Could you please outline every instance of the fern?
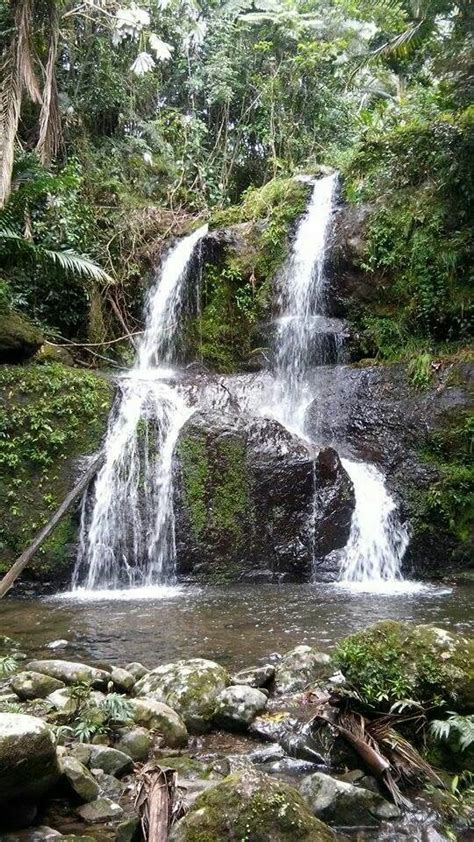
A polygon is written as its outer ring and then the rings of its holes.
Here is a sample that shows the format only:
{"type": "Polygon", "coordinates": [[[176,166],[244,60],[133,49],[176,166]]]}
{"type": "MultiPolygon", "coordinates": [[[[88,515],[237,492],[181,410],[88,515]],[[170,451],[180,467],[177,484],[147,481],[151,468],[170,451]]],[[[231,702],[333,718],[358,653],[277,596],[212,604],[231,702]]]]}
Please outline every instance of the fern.
{"type": "Polygon", "coordinates": [[[462,716],[454,712],[449,712],[449,717],[445,720],[435,720],[431,723],[430,728],[432,734],[437,740],[446,741],[452,736],[457,739],[461,751],[467,750],[474,742],[474,715],[462,716]]]}

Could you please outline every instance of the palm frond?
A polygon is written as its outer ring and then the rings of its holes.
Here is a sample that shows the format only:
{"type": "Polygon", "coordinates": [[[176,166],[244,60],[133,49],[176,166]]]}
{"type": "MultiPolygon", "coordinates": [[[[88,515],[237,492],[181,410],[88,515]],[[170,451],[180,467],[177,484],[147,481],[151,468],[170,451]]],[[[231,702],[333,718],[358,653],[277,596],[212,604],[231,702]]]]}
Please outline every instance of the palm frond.
{"type": "Polygon", "coordinates": [[[51,263],[65,272],[74,275],[83,277],[98,282],[114,283],[113,278],[109,275],[91,259],[77,253],[70,249],[60,250],[45,249],[37,246],[38,256],[42,261],[51,263]]]}

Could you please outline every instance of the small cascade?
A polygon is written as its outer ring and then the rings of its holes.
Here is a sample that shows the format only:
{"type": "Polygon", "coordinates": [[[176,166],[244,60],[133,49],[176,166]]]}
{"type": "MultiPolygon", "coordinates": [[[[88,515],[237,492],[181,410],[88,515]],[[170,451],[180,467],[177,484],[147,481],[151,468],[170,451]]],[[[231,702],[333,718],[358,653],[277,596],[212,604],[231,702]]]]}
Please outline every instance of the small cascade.
{"type": "Polygon", "coordinates": [[[207,232],[207,225],[180,241],[168,254],[147,300],[145,330],[134,367],[120,382],[121,394],[117,408],[111,415],[105,446],[105,462],[96,480],[92,501],[84,502],[81,526],[80,549],[73,577],[73,587],[83,587],[87,589],[133,587],[172,583],[175,578],[175,548],[172,459],[179,432],[192,412],[178,386],[174,384],[171,366],[177,353],[180,321],[187,275],[196,247],[207,232]]]}
{"type": "Polygon", "coordinates": [[[304,425],[304,413],[307,400],[305,376],[312,362],[321,363],[326,332],[318,328],[325,323],[325,283],[324,264],[337,185],[337,174],[316,180],[307,210],[298,227],[290,256],[279,278],[279,307],[281,315],[279,320],[276,341],[275,379],[276,385],[273,403],[281,421],[294,430],[302,430],[304,425]]]}
{"type": "MultiPolygon", "coordinates": [[[[324,340],[331,322],[338,322],[327,318],[325,261],[337,188],[337,174],[315,180],[312,196],[306,213],[299,225],[291,254],[280,278],[279,304],[282,314],[276,339],[275,385],[270,405],[262,411],[271,414],[293,432],[308,440],[305,421],[308,404],[314,398],[315,388],[307,383],[306,376],[309,369],[328,363],[324,340]]],[[[386,489],[383,475],[372,465],[343,459],[343,464],[353,483],[355,496],[355,507],[348,543],[341,555],[340,579],[349,582],[392,582],[401,579],[401,562],[408,543],[408,533],[397,517],[396,504],[386,489]]],[[[335,358],[331,362],[338,362],[338,338],[335,342],[335,358]]],[[[338,336],[343,336],[343,331],[339,328],[338,336]]]]}
{"type": "Polygon", "coordinates": [[[398,519],[395,502],[386,489],[384,477],[374,465],[342,459],[343,464],[353,483],[356,503],[349,538],[343,553],[340,580],[349,583],[370,583],[374,585],[384,582],[402,580],[401,563],[409,541],[407,529],[398,519]]]}

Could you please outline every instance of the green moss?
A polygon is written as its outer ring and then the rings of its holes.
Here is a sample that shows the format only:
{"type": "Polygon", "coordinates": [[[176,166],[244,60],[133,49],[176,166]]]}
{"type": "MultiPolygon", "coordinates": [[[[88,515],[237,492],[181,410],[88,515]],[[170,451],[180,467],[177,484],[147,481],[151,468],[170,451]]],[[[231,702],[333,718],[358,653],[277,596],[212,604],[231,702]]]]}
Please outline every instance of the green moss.
{"type": "Polygon", "coordinates": [[[179,441],[178,451],[183,473],[185,504],[189,513],[192,528],[196,537],[199,538],[204,532],[207,520],[206,497],[206,484],[209,470],[207,457],[206,443],[196,437],[186,436],[179,441]]]}
{"type": "Polygon", "coordinates": [[[232,774],[219,784],[207,790],[197,798],[192,808],[185,818],[175,829],[172,837],[175,842],[219,842],[230,838],[244,842],[282,842],[305,839],[309,842],[328,842],[335,838],[331,830],[321,822],[313,817],[300,794],[288,784],[254,772],[232,774]]]}
{"type": "Polygon", "coordinates": [[[474,467],[472,461],[472,456],[474,445],[474,415],[468,411],[461,412],[457,409],[453,412],[447,412],[439,420],[439,428],[428,436],[420,452],[423,461],[435,468],[439,477],[427,490],[412,489],[410,493],[413,525],[416,532],[433,530],[436,534],[440,528],[448,532],[457,541],[467,546],[474,538],[474,467]]]}
{"type": "Polygon", "coordinates": [[[343,640],[336,649],[335,660],[346,677],[367,704],[377,707],[389,707],[398,700],[409,698],[423,703],[448,704],[466,704],[472,696],[474,679],[474,642],[428,626],[421,626],[388,620],[380,622],[343,640]]]}
{"type": "Polygon", "coordinates": [[[238,544],[242,543],[245,537],[243,526],[245,522],[249,523],[250,502],[246,464],[246,448],[245,443],[234,439],[219,439],[218,446],[220,457],[219,462],[222,466],[221,478],[217,481],[213,491],[211,507],[211,520],[212,528],[231,535],[234,542],[238,544]]]}
{"type": "Polygon", "coordinates": [[[259,322],[268,319],[272,295],[272,281],[288,254],[290,230],[298,216],[305,211],[309,187],[293,179],[275,179],[263,187],[247,191],[241,205],[216,213],[211,221],[211,227],[225,227],[237,225],[235,230],[238,246],[228,246],[217,263],[208,263],[203,267],[201,313],[188,324],[188,346],[193,354],[217,371],[230,372],[251,364],[252,353],[257,350],[258,342],[255,329],[259,322]]]}
{"type": "MultiPolygon", "coordinates": [[[[104,434],[113,390],[108,380],[95,375],[55,363],[23,366],[1,366],[0,371],[0,506],[5,513],[0,528],[1,569],[6,569],[14,556],[20,553],[49,518],[70,489],[75,479],[75,460],[96,450],[104,434]]],[[[63,567],[68,561],[68,544],[74,539],[75,527],[74,519],[71,514],[63,520],[39,552],[31,568],[37,574],[44,574],[63,567]]]]}

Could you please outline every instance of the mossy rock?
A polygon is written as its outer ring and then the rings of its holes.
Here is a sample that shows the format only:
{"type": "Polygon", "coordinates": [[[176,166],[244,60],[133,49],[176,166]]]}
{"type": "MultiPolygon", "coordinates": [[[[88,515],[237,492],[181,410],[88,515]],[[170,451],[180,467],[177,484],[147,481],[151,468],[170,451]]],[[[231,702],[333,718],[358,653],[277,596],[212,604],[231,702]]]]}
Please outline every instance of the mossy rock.
{"type": "Polygon", "coordinates": [[[308,842],[331,842],[337,837],[324,823],[313,817],[301,796],[294,788],[265,774],[246,770],[229,776],[220,783],[208,789],[198,797],[188,814],[174,826],[170,836],[170,842],[224,842],[228,840],[251,840],[255,842],[295,842],[301,840],[308,842]]]}
{"type": "MultiPolygon", "coordinates": [[[[82,468],[80,459],[98,450],[105,432],[113,394],[112,384],[101,376],[55,363],[31,364],[21,366],[0,366],[0,507],[4,514],[0,527],[0,573],[5,571],[32,539],[35,534],[48,520],[75,483],[82,468]]],[[[25,576],[45,579],[54,573],[55,578],[69,576],[77,530],[77,515],[72,511],[63,519],[27,568],[25,576]]]]}
{"type": "Polygon", "coordinates": [[[230,677],[225,669],[216,663],[205,659],[195,658],[163,665],[150,672],[136,684],[134,693],[146,703],[150,698],[169,706],[181,716],[189,730],[193,732],[203,732],[209,728],[215,711],[218,695],[230,682],[230,677]]]}
{"type": "Polygon", "coordinates": [[[35,354],[44,342],[44,339],[39,329],[29,321],[26,317],[22,316],[15,312],[0,312],[0,363],[14,363],[21,362],[35,354]]]}
{"type": "Polygon", "coordinates": [[[55,741],[52,731],[44,721],[36,717],[22,714],[2,713],[0,717],[0,803],[16,798],[34,798],[41,797],[57,783],[61,774],[56,753],[55,741]]]}
{"type": "Polygon", "coordinates": [[[379,707],[389,707],[396,701],[408,698],[422,703],[455,705],[458,710],[474,707],[474,640],[433,626],[387,620],[379,622],[362,631],[346,638],[338,645],[335,655],[336,662],[350,683],[367,703],[379,707]]]}

